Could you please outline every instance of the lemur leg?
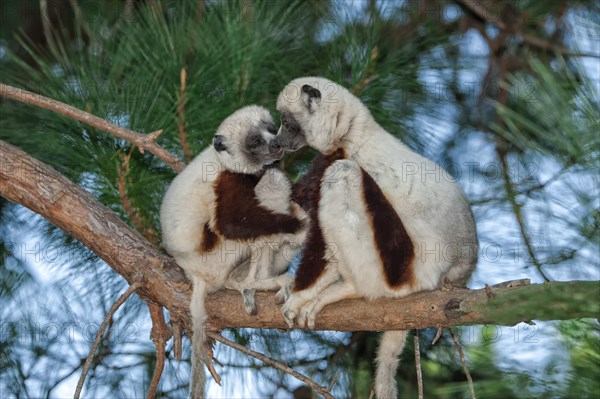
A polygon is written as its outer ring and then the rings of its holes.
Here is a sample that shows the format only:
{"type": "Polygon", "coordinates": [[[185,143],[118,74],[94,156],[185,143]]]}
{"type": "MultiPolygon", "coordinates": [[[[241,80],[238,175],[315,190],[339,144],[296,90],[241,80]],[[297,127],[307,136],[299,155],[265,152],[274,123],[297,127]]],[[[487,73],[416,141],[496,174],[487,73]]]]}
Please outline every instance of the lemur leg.
{"type": "Polygon", "coordinates": [[[377,297],[382,295],[382,288],[383,270],[380,257],[374,240],[373,229],[364,198],[361,167],[353,160],[340,160],[335,162],[326,170],[321,190],[321,197],[319,207],[319,220],[326,242],[335,244],[334,255],[339,261],[340,267],[339,271],[345,280],[354,285],[356,293],[369,297],[377,297]]]}
{"type": "Polygon", "coordinates": [[[338,271],[338,265],[334,263],[329,263],[325,268],[321,275],[312,286],[304,290],[291,293],[291,294],[282,307],[282,315],[291,329],[293,327],[294,321],[299,312],[300,308],[307,302],[316,297],[325,289],[332,284],[339,280],[341,276],[338,271]]]}
{"type": "Polygon", "coordinates": [[[257,288],[255,285],[259,278],[265,276],[265,277],[269,275],[271,253],[271,249],[268,244],[260,245],[254,244],[250,246],[250,264],[248,273],[241,286],[241,291],[243,298],[244,309],[247,314],[252,315],[256,315],[255,293],[257,288]]]}
{"type": "MultiPolygon", "coordinates": [[[[274,289],[279,289],[276,295],[276,303],[281,304],[285,302],[290,295],[294,278],[288,274],[284,274],[288,269],[291,263],[297,256],[306,238],[306,228],[302,228],[298,233],[292,235],[281,244],[277,249],[273,250],[273,254],[272,261],[270,266],[271,270],[271,276],[275,276],[275,283],[279,286],[272,288],[256,288],[265,290],[274,289]]],[[[291,204],[293,209],[298,208],[293,212],[303,221],[309,218],[304,211],[295,204],[291,204]]]]}
{"type": "Polygon", "coordinates": [[[315,322],[316,316],[326,305],[346,299],[352,299],[362,297],[357,291],[353,283],[349,281],[340,281],[331,285],[321,292],[321,294],[307,303],[300,309],[300,313],[298,317],[298,324],[301,328],[305,328],[306,326],[311,329],[315,329],[315,322]]]}

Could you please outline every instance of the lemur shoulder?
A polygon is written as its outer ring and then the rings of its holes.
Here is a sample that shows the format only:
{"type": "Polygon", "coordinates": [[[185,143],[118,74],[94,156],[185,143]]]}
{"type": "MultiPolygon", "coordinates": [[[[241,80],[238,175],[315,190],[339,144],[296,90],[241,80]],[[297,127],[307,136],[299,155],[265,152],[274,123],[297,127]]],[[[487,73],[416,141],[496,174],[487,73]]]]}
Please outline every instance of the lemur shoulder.
{"type": "MultiPolygon", "coordinates": [[[[321,153],[300,185],[293,190],[294,196],[312,215],[304,255],[297,272],[292,293],[281,309],[291,327],[294,322],[314,328],[316,315],[327,304],[354,297],[401,297],[415,292],[436,289],[442,282],[465,284],[476,265],[477,240],[473,216],[466,198],[459,185],[437,164],[413,151],[377,124],[364,104],[344,87],[324,78],[309,77],[297,79],[288,84],[278,96],[277,107],[281,114],[281,125],[277,138],[279,144],[292,152],[307,144],[321,153]],[[330,244],[335,244],[335,253],[322,251],[330,244]]],[[[378,352],[375,390],[379,399],[393,399],[397,396],[395,378],[399,355],[404,345],[406,331],[384,333],[378,352]]]]}

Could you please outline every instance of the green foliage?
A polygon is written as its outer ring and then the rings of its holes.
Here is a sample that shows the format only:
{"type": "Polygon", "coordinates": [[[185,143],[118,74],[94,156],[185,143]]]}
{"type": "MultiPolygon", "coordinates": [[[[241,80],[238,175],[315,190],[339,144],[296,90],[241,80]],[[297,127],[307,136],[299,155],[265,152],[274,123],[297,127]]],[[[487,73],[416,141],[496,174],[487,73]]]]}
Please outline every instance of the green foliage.
{"type": "Polygon", "coordinates": [[[510,87],[523,91],[515,94],[517,102],[511,106],[501,106],[499,111],[506,128],[496,125],[495,129],[514,145],[522,151],[538,151],[555,158],[565,167],[576,164],[582,167],[596,167],[600,161],[600,139],[597,133],[600,129],[600,119],[598,112],[600,105],[599,93],[595,91],[593,84],[582,70],[571,72],[569,65],[562,61],[552,68],[539,61],[532,61],[533,76],[513,77],[510,81],[510,87]]]}

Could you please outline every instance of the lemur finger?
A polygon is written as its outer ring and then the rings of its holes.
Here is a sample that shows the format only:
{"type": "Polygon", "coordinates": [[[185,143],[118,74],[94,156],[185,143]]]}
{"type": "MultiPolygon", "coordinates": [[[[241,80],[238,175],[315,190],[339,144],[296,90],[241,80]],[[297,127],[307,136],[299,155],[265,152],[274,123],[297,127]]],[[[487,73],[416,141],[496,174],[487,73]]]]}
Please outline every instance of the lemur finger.
{"type": "Polygon", "coordinates": [[[315,325],[316,313],[312,312],[308,315],[308,317],[307,324],[309,329],[313,330],[315,329],[315,325]]]}
{"type": "Polygon", "coordinates": [[[286,322],[287,323],[289,328],[292,329],[294,326],[295,313],[291,311],[287,311],[289,312],[283,312],[283,317],[286,322]]]}
{"type": "Polygon", "coordinates": [[[300,311],[300,315],[299,313],[297,320],[297,323],[299,327],[304,329],[306,327],[306,323],[308,314],[308,312],[304,311],[300,311]]]}

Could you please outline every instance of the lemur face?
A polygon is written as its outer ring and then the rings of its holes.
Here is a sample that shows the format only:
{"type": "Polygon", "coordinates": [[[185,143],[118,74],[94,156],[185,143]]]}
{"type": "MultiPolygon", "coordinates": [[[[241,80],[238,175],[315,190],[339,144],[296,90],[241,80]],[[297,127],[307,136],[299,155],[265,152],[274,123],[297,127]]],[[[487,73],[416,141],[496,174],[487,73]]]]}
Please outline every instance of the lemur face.
{"type": "Polygon", "coordinates": [[[324,78],[312,77],[295,79],[287,85],[279,95],[277,101],[277,109],[281,115],[281,125],[277,137],[277,144],[289,151],[294,151],[306,145],[310,146],[322,152],[326,152],[334,143],[334,132],[336,124],[336,117],[342,101],[339,90],[340,86],[324,78]]]}
{"type": "Polygon", "coordinates": [[[238,110],[224,120],[219,127],[213,141],[213,145],[217,152],[219,160],[224,163],[228,170],[244,173],[254,174],[263,170],[265,166],[272,164],[283,156],[284,150],[275,141],[277,129],[267,109],[259,106],[248,106],[238,110]]]}

